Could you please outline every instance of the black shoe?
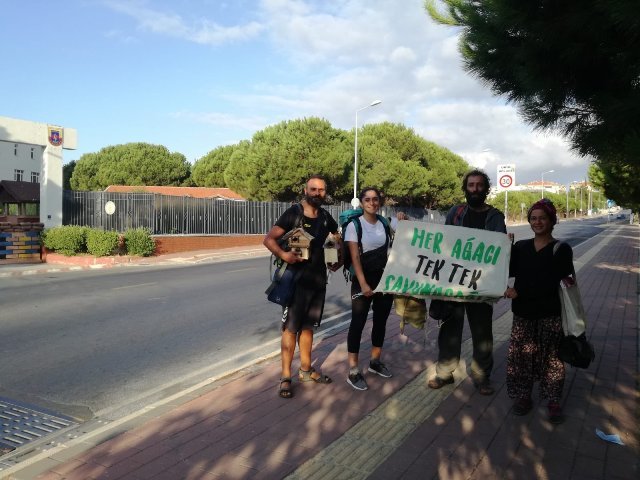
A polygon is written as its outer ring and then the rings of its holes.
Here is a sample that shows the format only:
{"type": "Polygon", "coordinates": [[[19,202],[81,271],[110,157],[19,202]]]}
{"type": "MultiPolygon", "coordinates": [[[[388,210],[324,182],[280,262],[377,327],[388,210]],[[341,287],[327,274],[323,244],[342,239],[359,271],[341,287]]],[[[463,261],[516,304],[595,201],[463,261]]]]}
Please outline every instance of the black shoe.
{"type": "Polygon", "coordinates": [[[455,380],[453,376],[447,377],[449,378],[444,378],[437,376],[432,379],[428,381],[428,387],[432,389],[439,389],[446,385],[451,384],[453,384],[455,380]]]}
{"type": "Polygon", "coordinates": [[[495,391],[491,384],[490,384],[489,380],[485,380],[474,384],[479,394],[487,396],[492,395],[493,395],[495,391]]]}
{"type": "Polygon", "coordinates": [[[369,366],[368,371],[376,374],[382,377],[387,378],[393,377],[390,371],[380,360],[371,360],[369,366]]]}
{"type": "Polygon", "coordinates": [[[564,422],[564,416],[560,404],[556,402],[549,402],[548,407],[548,411],[549,415],[548,418],[550,422],[555,425],[560,424],[564,422]]]}
{"type": "Polygon", "coordinates": [[[512,414],[519,416],[523,416],[527,414],[532,408],[532,402],[531,398],[520,398],[514,402],[512,409],[512,414]]]}
{"type": "Polygon", "coordinates": [[[349,374],[346,382],[354,388],[354,389],[363,391],[368,389],[367,383],[360,371],[355,372],[357,373],[349,374]]]}

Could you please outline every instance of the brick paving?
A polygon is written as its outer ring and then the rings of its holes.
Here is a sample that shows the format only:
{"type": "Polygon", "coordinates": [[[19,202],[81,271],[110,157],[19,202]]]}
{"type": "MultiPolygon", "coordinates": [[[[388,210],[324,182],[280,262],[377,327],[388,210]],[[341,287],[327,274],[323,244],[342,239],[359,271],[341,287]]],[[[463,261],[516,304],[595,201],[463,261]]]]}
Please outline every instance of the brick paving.
{"type": "MultiPolygon", "coordinates": [[[[487,398],[477,394],[465,371],[471,355],[466,327],[462,362],[455,374],[457,383],[434,392],[425,385],[434,368],[437,332],[433,323],[427,324],[427,334],[407,326],[406,336],[400,334],[398,316],[392,315],[389,320],[383,359],[395,375],[387,380],[368,373],[369,391],[354,391],[347,383],[346,330],[314,341],[315,366],[331,376],[335,383],[324,385],[294,383],[294,398],[285,401],[276,394],[280,359],[273,358],[228,378],[186,401],[177,401],[161,415],[150,416],[147,421],[87,440],[78,439],[12,471],[7,478],[56,480],[125,479],[350,479],[530,479],[638,479],[639,448],[638,337],[638,290],[640,243],[638,226],[614,226],[575,249],[576,267],[589,319],[588,334],[596,350],[596,360],[588,370],[568,368],[563,400],[566,422],[556,427],[548,423],[545,406],[534,398],[535,409],[525,417],[512,416],[504,382],[507,347],[511,322],[508,301],[499,301],[494,310],[495,370],[492,379],[497,393],[487,398]],[[605,442],[596,436],[595,429],[620,436],[625,446],[605,442]]],[[[364,343],[361,358],[366,359],[369,353],[364,343]]]]}

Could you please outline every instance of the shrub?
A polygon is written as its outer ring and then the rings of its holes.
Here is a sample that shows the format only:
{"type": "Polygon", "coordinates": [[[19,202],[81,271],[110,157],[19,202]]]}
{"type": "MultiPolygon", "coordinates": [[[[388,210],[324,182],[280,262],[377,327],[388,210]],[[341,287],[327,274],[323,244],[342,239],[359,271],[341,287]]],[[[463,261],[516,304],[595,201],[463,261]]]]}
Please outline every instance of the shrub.
{"type": "Polygon", "coordinates": [[[118,246],[118,236],[117,232],[111,231],[106,231],[94,228],[87,230],[86,239],[86,245],[88,253],[98,257],[111,255],[118,246]]]}
{"type": "Polygon", "coordinates": [[[153,239],[149,230],[145,228],[136,228],[134,229],[128,229],[124,234],[125,243],[127,252],[129,255],[148,256],[152,255],[155,250],[155,242],[153,239]]]}
{"type": "Polygon", "coordinates": [[[47,229],[44,233],[44,246],[49,249],[67,256],[72,256],[85,251],[86,247],[86,237],[87,227],[79,226],[60,226],[47,229]]]}

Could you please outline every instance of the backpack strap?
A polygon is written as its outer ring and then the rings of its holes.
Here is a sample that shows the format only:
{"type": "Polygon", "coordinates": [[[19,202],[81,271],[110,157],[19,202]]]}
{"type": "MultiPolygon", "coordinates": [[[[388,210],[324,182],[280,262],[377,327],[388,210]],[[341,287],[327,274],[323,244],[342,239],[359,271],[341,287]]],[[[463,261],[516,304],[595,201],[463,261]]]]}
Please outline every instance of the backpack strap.
{"type": "Polygon", "coordinates": [[[293,229],[300,227],[302,227],[304,222],[304,209],[301,203],[297,203],[296,205],[298,209],[298,215],[294,224],[293,229]]]}
{"type": "MultiPolygon", "coordinates": [[[[381,215],[376,214],[378,220],[382,223],[385,230],[386,241],[385,244],[387,247],[391,244],[393,239],[391,233],[390,225],[386,218],[381,215]]],[[[358,242],[358,248],[361,255],[362,253],[362,225],[360,219],[361,215],[352,219],[352,221],[356,230],[358,242]]]]}
{"type": "Polygon", "coordinates": [[[384,226],[387,240],[386,241],[386,245],[389,246],[393,244],[394,235],[392,233],[390,224],[387,218],[381,215],[377,214],[377,218],[380,220],[383,225],[384,226]]]}
{"type": "MultiPolygon", "coordinates": [[[[564,242],[563,242],[559,240],[554,244],[553,249],[553,255],[555,256],[556,253],[560,247],[564,242]]],[[[572,270],[571,272],[574,279],[577,283],[577,278],[574,265],[573,266],[573,261],[571,266],[572,270]]]]}
{"type": "Polygon", "coordinates": [[[457,225],[458,220],[460,219],[464,210],[466,206],[465,204],[462,204],[458,206],[456,210],[452,221],[452,225],[457,225]]]}

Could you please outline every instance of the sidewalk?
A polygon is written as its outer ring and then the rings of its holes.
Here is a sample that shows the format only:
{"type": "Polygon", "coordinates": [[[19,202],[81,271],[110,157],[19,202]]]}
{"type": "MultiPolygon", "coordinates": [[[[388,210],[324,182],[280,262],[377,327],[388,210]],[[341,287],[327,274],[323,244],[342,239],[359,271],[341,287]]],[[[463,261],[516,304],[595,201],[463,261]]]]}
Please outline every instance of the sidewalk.
{"type": "MultiPolygon", "coordinates": [[[[495,369],[492,379],[497,393],[489,398],[478,395],[464,370],[471,356],[468,328],[456,384],[436,391],[426,388],[426,380],[433,374],[437,333],[434,323],[427,324],[427,335],[408,326],[407,337],[400,334],[398,316],[389,317],[384,358],[395,376],[387,380],[368,374],[369,391],[354,391],[347,383],[346,330],[315,340],[314,364],[335,380],[331,385],[293,383],[294,397],[288,401],[278,397],[279,358],[270,359],[216,383],[205,392],[194,391],[133,418],[54,447],[4,473],[11,479],[77,480],[98,479],[280,479],[479,479],[496,478],[519,479],[629,479],[638,477],[639,452],[638,423],[638,291],[640,243],[637,226],[614,226],[574,250],[576,268],[589,318],[589,336],[596,350],[596,360],[588,370],[568,369],[563,402],[566,422],[556,427],[547,423],[544,405],[537,402],[533,412],[524,417],[512,416],[504,382],[506,356],[511,320],[508,301],[500,301],[494,309],[495,369]],[[595,429],[619,435],[625,446],[605,442],[596,436],[595,429]]],[[[369,350],[362,350],[361,359],[367,359],[369,350]]]]}

